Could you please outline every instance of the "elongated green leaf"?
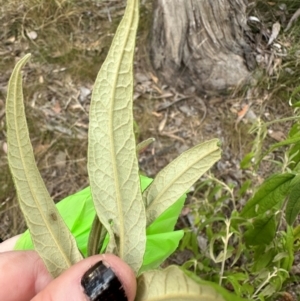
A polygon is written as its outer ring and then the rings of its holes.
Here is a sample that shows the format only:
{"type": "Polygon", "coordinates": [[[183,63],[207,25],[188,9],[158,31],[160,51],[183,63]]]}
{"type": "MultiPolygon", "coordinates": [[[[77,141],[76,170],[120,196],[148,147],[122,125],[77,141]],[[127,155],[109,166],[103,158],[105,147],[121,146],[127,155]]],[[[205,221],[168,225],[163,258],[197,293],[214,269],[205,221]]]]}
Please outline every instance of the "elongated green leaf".
{"type": "Polygon", "coordinates": [[[31,234],[34,243],[35,249],[40,255],[51,274],[56,277],[73,264],[82,259],[81,255],[77,248],[75,240],[59,214],[53,201],[49,195],[44,183],[37,168],[35,161],[27,127],[23,101],[21,69],[31,56],[28,54],[18,62],[9,81],[6,109],[8,148],[8,160],[16,189],[20,206],[31,234]]]}
{"type": "Polygon", "coordinates": [[[260,216],[254,219],[253,224],[253,228],[251,228],[244,233],[244,238],[247,245],[257,246],[262,245],[266,245],[270,243],[274,238],[276,233],[276,221],[275,216],[270,214],[271,215],[268,215],[260,216]]]}
{"type": "Polygon", "coordinates": [[[189,301],[195,300],[200,301],[222,301],[226,300],[209,285],[200,285],[195,282],[176,266],[171,266],[164,270],[155,270],[143,273],[138,279],[137,295],[135,301],[189,301]]]}
{"type": "Polygon", "coordinates": [[[287,226],[287,230],[285,236],[285,249],[287,253],[286,255],[287,255],[283,260],[281,266],[281,268],[285,269],[286,271],[290,271],[290,270],[292,267],[294,260],[295,257],[294,252],[294,243],[295,239],[293,231],[293,229],[291,226],[287,226]]]}
{"type": "Polygon", "coordinates": [[[241,213],[241,217],[251,218],[263,213],[273,208],[278,209],[277,207],[281,205],[287,194],[290,187],[290,184],[295,175],[286,173],[288,174],[276,174],[272,176],[265,180],[265,182],[261,185],[259,189],[255,194],[252,199],[247,202],[241,213]]]}
{"type": "Polygon", "coordinates": [[[137,154],[141,151],[146,148],[152,143],[155,141],[155,138],[149,138],[145,140],[140,143],[136,146],[136,150],[137,154]]]}
{"type": "Polygon", "coordinates": [[[286,217],[286,220],[289,225],[292,225],[295,221],[300,211],[300,177],[298,174],[293,180],[291,184],[291,189],[288,201],[287,201],[285,213],[286,217]]]}
{"type": "Polygon", "coordinates": [[[143,194],[144,201],[147,209],[147,226],[169,207],[195,183],[214,163],[220,159],[220,151],[217,138],[198,145],[186,151],[173,161],[166,166],[163,170],[159,172],[153,181],[143,194]]]}
{"type": "Polygon", "coordinates": [[[265,244],[261,244],[263,245],[259,245],[253,248],[255,251],[253,255],[253,264],[251,268],[251,272],[256,273],[260,272],[261,271],[267,267],[272,261],[275,256],[276,256],[277,252],[278,251],[274,248],[267,248],[269,247],[265,244]]]}
{"type": "Polygon", "coordinates": [[[283,146],[295,144],[300,142],[300,137],[299,135],[295,135],[297,136],[290,137],[280,142],[274,144],[264,153],[262,157],[264,157],[278,148],[283,146]]]}
{"type": "Polygon", "coordinates": [[[143,265],[138,273],[140,273],[158,268],[178,247],[179,243],[183,237],[184,233],[183,229],[176,231],[150,235],[147,235],[146,251],[145,253],[143,265]]]}
{"type": "Polygon", "coordinates": [[[88,167],[91,189],[96,211],[101,222],[109,232],[110,240],[106,251],[115,253],[123,259],[137,272],[142,264],[145,250],[146,237],[145,224],[145,210],[142,199],[140,188],[133,127],[132,104],[133,80],[132,70],[133,66],[133,57],[135,46],[135,39],[138,22],[138,0],[128,0],[124,16],[118,28],[108,55],[99,73],[94,86],[91,104],[90,114],[88,158],[88,167]]]}

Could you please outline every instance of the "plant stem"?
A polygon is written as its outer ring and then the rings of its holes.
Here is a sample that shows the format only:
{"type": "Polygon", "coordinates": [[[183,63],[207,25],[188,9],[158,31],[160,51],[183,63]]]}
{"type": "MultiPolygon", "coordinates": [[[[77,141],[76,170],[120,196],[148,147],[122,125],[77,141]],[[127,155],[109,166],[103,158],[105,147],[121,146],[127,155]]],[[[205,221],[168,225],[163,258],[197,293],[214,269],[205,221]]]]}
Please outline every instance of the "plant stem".
{"type": "Polygon", "coordinates": [[[275,270],[271,273],[268,273],[268,276],[266,280],[259,286],[255,292],[252,297],[253,299],[257,297],[259,293],[262,289],[263,287],[269,283],[270,279],[276,276],[277,276],[277,274],[279,270],[276,268],[273,269],[275,270]]]}
{"type": "Polygon", "coordinates": [[[224,243],[224,250],[222,263],[221,267],[220,276],[219,284],[221,287],[223,278],[224,272],[227,252],[228,244],[230,238],[232,234],[232,233],[228,232],[230,231],[230,225],[231,221],[228,219],[225,220],[226,230],[226,234],[225,238],[222,238],[222,239],[224,243]]]}
{"type": "Polygon", "coordinates": [[[213,181],[214,181],[223,187],[224,187],[224,189],[228,191],[230,194],[232,201],[234,210],[236,210],[236,203],[235,199],[234,192],[233,188],[231,188],[223,182],[219,180],[213,176],[209,175],[208,178],[213,181]]]}
{"type": "Polygon", "coordinates": [[[265,123],[266,126],[268,126],[275,123],[284,122],[289,121],[296,120],[300,119],[300,116],[291,116],[293,117],[288,117],[280,119],[278,119],[268,122],[265,123]]]}

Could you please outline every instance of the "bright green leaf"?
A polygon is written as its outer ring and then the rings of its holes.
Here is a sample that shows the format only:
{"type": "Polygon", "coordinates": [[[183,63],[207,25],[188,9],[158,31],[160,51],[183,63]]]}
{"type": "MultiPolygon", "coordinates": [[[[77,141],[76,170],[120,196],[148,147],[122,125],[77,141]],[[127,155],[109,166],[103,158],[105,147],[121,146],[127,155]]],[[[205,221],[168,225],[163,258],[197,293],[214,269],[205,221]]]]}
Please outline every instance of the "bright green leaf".
{"type": "Polygon", "coordinates": [[[294,242],[297,240],[300,240],[300,225],[297,225],[293,230],[294,242]]]}
{"type": "Polygon", "coordinates": [[[295,221],[300,211],[300,177],[298,174],[293,180],[291,184],[291,189],[289,197],[286,206],[285,214],[287,223],[291,226],[295,221]]]}
{"type": "Polygon", "coordinates": [[[254,158],[255,154],[256,153],[251,152],[247,154],[246,154],[242,160],[240,164],[241,169],[249,169],[253,164],[252,159],[254,158]]]}
{"type": "Polygon", "coordinates": [[[147,226],[160,215],[169,207],[195,183],[212,165],[220,159],[220,150],[217,139],[214,139],[200,144],[186,151],[170,163],[161,171],[157,175],[153,181],[143,194],[144,201],[147,209],[147,226]]]}
{"type": "Polygon", "coordinates": [[[131,266],[136,273],[142,265],[146,242],[145,215],[145,209],[143,203],[139,184],[138,165],[136,154],[132,109],[133,76],[132,71],[136,32],[138,24],[138,0],[131,0],[127,2],[127,7],[123,18],[117,30],[107,57],[100,70],[95,83],[91,102],[90,113],[88,159],[88,167],[91,190],[97,214],[101,222],[108,231],[110,239],[107,251],[117,254],[131,266]]]}
{"type": "Polygon", "coordinates": [[[249,283],[249,274],[248,276],[246,272],[244,273],[230,273],[230,275],[226,275],[226,282],[230,283],[233,287],[235,292],[237,295],[241,295],[246,292],[249,294],[249,293],[253,293],[253,288],[250,284],[249,287],[248,287],[245,285],[248,281],[249,283]],[[250,286],[250,291],[252,287],[252,292],[248,292],[250,286]]]}
{"type": "Polygon", "coordinates": [[[135,301],[189,301],[195,300],[200,301],[224,301],[225,299],[209,285],[200,285],[195,282],[176,266],[170,266],[164,270],[156,270],[143,273],[138,279],[137,295],[135,301]]]}
{"type": "Polygon", "coordinates": [[[144,258],[143,265],[140,271],[140,273],[147,270],[158,268],[160,264],[170,256],[178,247],[179,242],[182,238],[184,234],[183,229],[178,231],[168,232],[159,234],[147,235],[146,250],[144,258]]]}
{"type": "Polygon", "coordinates": [[[269,248],[265,245],[259,245],[254,248],[255,251],[253,257],[253,264],[251,268],[251,271],[255,273],[259,272],[263,270],[271,263],[273,259],[276,255],[276,249],[272,247],[273,248],[269,248]]]}
{"type": "Polygon", "coordinates": [[[23,101],[22,82],[21,69],[29,59],[30,55],[28,54],[18,62],[15,67],[9,82],[6,106],[7,134],[8,146],[8,161],[17,192],[19,203],[32,237],[35,248],[44,262],[49,272],[55,277],[59,275],[65,270],[83,258],[77,248],[76,242],[57,210],[55,205],[49,194],[38,170],[36,165],[28,131],[23,101]]]}
{"type": "Polygon", "coordinates": [[[240,198],[244,196],[249,188],[250,186],[251,188],[252,181],[250,180],[245,180],[242,184],[242,185],[238,192],[238,195],[240,198]]]}
{"type": "Polygon", "coordinates": [[[151,235],[169,232],[173,231],[179,216],[182,210],[186,198],[186,194],[185,196],[180,197],[176,202],[160,215],[153,223],[148,226],[146,231],[147,235],[151,235]]]}
{"type": "Polygon", "coordinates": [[[295,137],[288,138],[280,142],[273,144],[269,150],[268,153],[273,151],[274,150],[279,147],[293,144],[298,143],[300,142],[300,137],[299,135],[297,136],[293,136],[295,137]]]}
{"type": "Polygon", "coordinates": [[[266,179],[264,183],[260,186],[258,191],[255,194],[252,199],[247,202],[241,213],[241,217],[250,218],[255,217],[260,214],[264,213],[273,208],[278,208],[282,203],[287,195],[290,185],[291,180],[295,177],[295,175],[286,173],[287,174],[276,174],[266,179]]]}
{"type": "MultiPolygon", "coordinates": [[[[294,144],[299,144],[300,140],[300,137],[299,132],[298,134],[287,138],[287,139],[284,140],[274,144],[263,154],[262,158],[266,156],[268,154],[272,152],[280,147],[285,146],[290,146],[294,144]]],[[[299,147],[298,145],[297,149],[299,147]]]]}
{"type": "Polygon", "coordinates": [[[280,267],[289,272],[292,267],[294,260],[294,232],[292,227],[291,226],[287,226],[287,230],[285,234],[285,245],[284,247],[287,253],[287,255],[283,260],[281,265],[282,266],[280,267]]]}
{"type": "Polygon", "coordinates": [[[244,238],[247,245],[257,246],[260,245],[266,245],[270,243],[274,238],[276,231],[276,220],[274,215],[267,215],[265,216],[261,216],[254,219],[253,224],[253,228],[248,229],[244,234],[244,238]]]}

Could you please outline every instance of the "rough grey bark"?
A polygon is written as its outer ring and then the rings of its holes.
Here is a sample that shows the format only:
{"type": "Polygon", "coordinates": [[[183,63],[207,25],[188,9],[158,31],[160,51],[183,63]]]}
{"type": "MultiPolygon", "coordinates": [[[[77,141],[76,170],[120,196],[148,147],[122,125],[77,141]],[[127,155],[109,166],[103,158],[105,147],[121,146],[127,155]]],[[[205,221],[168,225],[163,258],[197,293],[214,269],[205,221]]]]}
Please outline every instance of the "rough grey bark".
{"type": "Polygon", "coordinates": [[[168,84],[181,90],[194,86],[198,91],[213,92],[225,91],[228,87],[235,86],[249,79],[250,74],[245,64],[245,57],[251,50],[244,39],[244,31],[247,27],[246,20],[246,14],[247,0],[153,0],[153,20],[150,43],[150,58],[158,77],[168,84]]]}

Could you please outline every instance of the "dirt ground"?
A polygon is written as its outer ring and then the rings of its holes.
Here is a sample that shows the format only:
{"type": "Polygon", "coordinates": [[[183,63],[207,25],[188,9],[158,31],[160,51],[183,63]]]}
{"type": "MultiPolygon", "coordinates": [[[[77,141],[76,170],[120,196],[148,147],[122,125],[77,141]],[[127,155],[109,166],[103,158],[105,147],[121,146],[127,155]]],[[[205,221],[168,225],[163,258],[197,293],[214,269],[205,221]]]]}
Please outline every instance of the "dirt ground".
{"type": "MultiPolygon", "coordinates": [[[[53,199],[57,201],[87,186],[88,182],[86,163],[88,116],[91,93],[96,75],[105,57],[117,25],[123,13],[125,1],[74,1],[72,8],[61,1],[28,1],[2,1],[0,39],[0,171],[0,237],[4,239],[23,231],[25,225],[18,209],[14,190],[7,164],[7,153],[5,119],[5,100],[8,80],[15,62],[26,53],[32,53],[32,58],[24,69],[24,95],[30,133],[38,167],[53,199]]],[[[138,143],[150,137],[155,137],[155,142],[139,154],[140,171],[153,178],[159,170],[182,152],[200,142],[213,138],[219,138],[222,143],[223,154],[220,162],[214,166],[213,173],[221,180],[239,186],[244,179],[250,177],[260,181],[277,166],[266,160],[255,175],[241,170],[240,163],[244,156],[251,151],[255,135],[248,132],[251,126],[260,116],[265,122],[293,115],[286,96],[276,85],[282,70],[289,67],[289,61],[279,63],[274,60],[270,63],[274,67],[270,77],[261,79],[265,69],[261,68],[254,77],[259,78],[252,87],[239,87],[222,96],[210,98],[205,95],[196,95],[191,91],[181,94],[160,82],[152,70],[147,55],[147,32],[151,19],[151,1],[141,1],[141,22],[138,36],[135,62],[134,115],[136,123],[136,136],[138,143]]],[[[273,143],[283,140],[287,133],[289,124],[277,123],[268,129],[264,148],[273,143]]],[[[267,27],[270,31],[273,23],[267,23],[267,27]]]]}

